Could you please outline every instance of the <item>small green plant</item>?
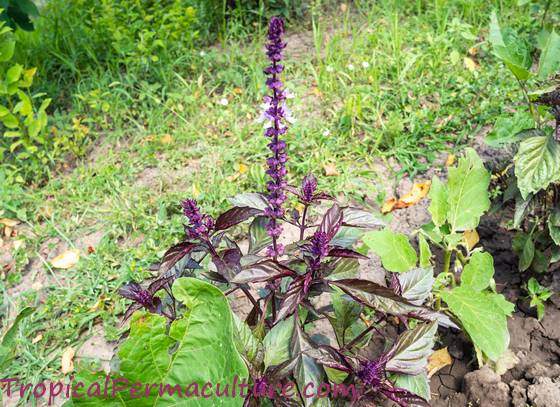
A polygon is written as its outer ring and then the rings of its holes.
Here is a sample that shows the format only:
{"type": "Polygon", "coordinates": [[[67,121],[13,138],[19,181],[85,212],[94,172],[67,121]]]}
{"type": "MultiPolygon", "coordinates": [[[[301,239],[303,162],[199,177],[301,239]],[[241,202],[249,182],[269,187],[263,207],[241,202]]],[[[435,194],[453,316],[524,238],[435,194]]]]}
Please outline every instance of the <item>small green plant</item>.
{"type": "Polygon", "coordinates": [[[536,307],[538,320],[542,320],[545,314],[545,308],[544,303],[552,296],[552,292],[548,289],[540,285],[536,279],[532,276],[527,283],[527,290],[530,301],[530,307],[536,307]]]}
{"type": "Polygon", "coordinates": [[[477,242],[476,231],[480,218],[490,206],[488,191],[490,176],[483,163],[474,150],[468,148],[456,167],[450,167],[447,185],[437,177],[433,177],[429,196],[431,200],[429,210],[433,220],[421,228],[417,234],[419,257],[406,235],[386,230],[367,233],[364,237],[365,244],[381,257],[383,268],[395,274],[394,285],[400,293],[412,303],[420,304],[424,303],[457,318],[474,344],[480,363],[484,359],[497,360],[508,347],[509,337],[507,319],[515,307],[496,291],[493,278],[494,268],[492,256],[480,248],[474,248],[477,242]],[[432,263],[431,245],[443,253],[443,264],[436,268],[432,263]],[[440,271],[434,279],[434,269],[440,271]]]}
{"type": "Polygon", "coordinates": [[[560,69],[560,36],[554,30],[544,27],[538,35],[535,46],[509,27],[501,28],[495,13],[491,17],[490,35],[489,39],[497,58],[503,62],[518,82],[526,104],[513,114],[498,118],[492,131],[486,140],[489,145],[497,147],[512,143],[517,149],[513,162],[514,167],[512,176],[507,180],[503,195],[504,202],[515,201],[515,213],[513,219],[513,227],[520,230],[514,241],[514,249],[518,254],[520,271],[531,269],[538,272],[543,272],[560,259],[560,89],[554,79],[549,79],[560,69]],[[531,70],[534,53],[540,53],[537,72],[531,70]]]}

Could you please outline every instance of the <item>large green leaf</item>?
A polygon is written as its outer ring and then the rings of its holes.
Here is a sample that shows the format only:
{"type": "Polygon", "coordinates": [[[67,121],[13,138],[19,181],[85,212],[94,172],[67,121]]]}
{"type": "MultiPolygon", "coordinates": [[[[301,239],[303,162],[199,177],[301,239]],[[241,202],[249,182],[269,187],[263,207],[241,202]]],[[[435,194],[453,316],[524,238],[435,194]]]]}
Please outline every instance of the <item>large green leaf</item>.
{"type": "Polygon", "coordinates": [[[530,76],[530,69],[532,62],[530,50],[526,42],[522,39],[512,30],[508,28],[502,30],[499,25],[497,17],[494,11],[491,17],[489,40],[493,47],[494,54],[504,62],[517,79],[522,80],[527,80],[530,76]]]}
{"type": "Polygon", "coordinates": [[[505,144],[516,143],[528,136],[532,135],[530,129],[533,129],[535,125],[533,116],[527,110],[517,110],[514,115],[501,116],[496,119],[494,126],[492,130],[485,139],[485,142],[492,147],[500,147],[505,144]]]}
{"type": "Polygon", "coordinates": [[[432,255],[431,250],[427,241],[424,235],[420,233],[418,236],[418,241],[419,251],[420,255],[419,264],[421,268],[431,268],[431,259],[432,255]]]}
{"type": "MultiPolygon", "coordinates": [[[[317,389],[322,382],[325,375],[323,368],[309,353],[314,349],[309,337],[303,330],[299,322],[297,312],[290,321],[294,326],[290,349],[292,359],[296,360],[294,371],[294,376],[301,395],[306,391],[306,386],[311,386],[310,383],[314,384],[310,389],[317,389]]],[[[321,403],[321,400],[316,398],[304,397],[304,406],[318,405],[315,402],[321,403]]]]}
{"type": "Polygon", "coordinates": [[[387,370],[393,372],[411,374],[421,374],[427,365],[427,357],[431,354],[435,341],[435,336],[438,324],[435,322],[423,323],[419,324],[412,330],[407,331],[398,337],[394,347],[391,351],[392,355],[386,366],[387,370]]]}
{"type": "Polygon", "coordinates": [[[560,67],[560,36],[553,30],[546,38],[539,61],[538,78],[544,81],[549,76],[555,74],[560,67]]]}
{"type": "Polygon", "coordinates": [[[431,201],[429,206],[429,210],[432,216],[432,220],[435,225],[439,226],[443,225],[446,221],[448,209],[448,196],[447,187],[436,175],[432,179],[430,190],[428,195],[431,201]]]}
{"type": "Polygon", "coordinates": [[[290,355],[289,348],[293,330],[293,323],[290,319],[279,322],[268,332],[263,341],[265,355],[264,357],[265,367],[268,367],[278,365],[289,359],[290,355]]]}
{"type": "Polygon", "coordinates": [[[468,287],[476,291],[481,291],[489,287],[492,278],[494,274],[493,258],[489,253],[475,252],[471,257],[468,264],[465,266],[461,275],[461,285],[464,287],[468,287]]]}
{"type": "Polygon", "coordinates": [[[429,401],[431,398],[429,383],[429,380],[425,371],[417,375],[399,374],[395,374],[393,381],[395,386],[406,389],[416,394],[429,401]]]}
{"type": "Polygon", "coordinates": [[[488,192],[488,188],[490,181],[490,175],[484,166],[482,161],[473,148],[467,148],[463,157],[459,159],[457,167],[449,168],[448,191],[448,199],[449,205],[447,218],[452,227],[453,231],[462,231],[476,228],[482,215],[490,206],[490,202],[488,192]]]}
{"type": "MultiPolygon", "coordinates": [[[[212,387],[206,389],[207,398],[202,397],[202,389],[208,381],[213,387],[218,383],[232,383],[236,375],[239,381],[248,379],[248,370],[234,345],[233,336],[234,330],[231,311],[227,300],[220,290],[212,285],[194,278],[180,278],[173,284],[173,292],[176,299],[187,307],[184,317],[173,322],[169,327],[165,317],[144,312],[137,312],[132,316],[130,335],[121,346],[118,353],[120,361],[120,375],[131,385],[136,382],[144,384],[157,383],[155,389],[151,389],[148,397],[132,398],[129,389],[119,392],[117,399],[90,398],[86,397],[72,400],[74,404],[93,406],[101,405],[146,406],[241,406],[244,402],[242,397],[216,397],[215,392],[218,388],[212,387]],[[169,389],[179,386],[172,395],[160,387],[160,383],[169,385],[169,389]],[[200,396],[186,398],[184,394],[193,393],[196,389],[200,396]],[[178,390],[182,391],[183,399],[178,394],[178,390]]],[[[140,393],[144,396],[144,387],[140,393]]]]}
{"type": "Polygon", "coordinates": [[[431,291],[433,284],[435,280],[432,268],[416,268],[412,270],[398,275],[398,279],[402,290],[402,296],[408,300],[411,303],[415,305],[422,305],[424,301],[428,296],[431,291]]]}
{"type": "Polygon", "coordinates": [[[509,342],[509,334],[507,325],[506,314],[502,306],[497,303],[495,296],[499,294],[476,291],[469,287],[458,287],[442,293],[442,299],[446,302],[453,314],[458,317],[467,333],[470,337],[475,345],[489,358],[495,361],[508,348],[509,342]]]}
{"type": "Polygon", "coordinates": [[[407,236],[403,234],[394,232],[389,229],[385,229],[380,231],[372,231],[363,236],[363,240],[366,245],[380,257],[385,269],[392,272],[404,272],[410,270],[416,266],[417,258],[416,252],[410,243],[407,236]]]}
{"type": "Polygon", "coordinates": [[[560,208],[556,208],[549,217],[548,220],[548,224],[550,235],[553,240],[556,244],[556,245],[560,246],[560,208]]]}
{"type": "Polygon", "coordinates": [[[547,188],[550,183],[560,180],[560,143],[556,142],[552,136],[535,136],[525,140],[520,144],[519,149],[514,158],[515,166],[515,173],[517,180],[517,184],[521,194],[524,199],[531,193],[547,188]]]}
{"type": "Polygon", "coordinates": [[[341,347],[353,339],[353,333],[351,329],[352,325],[357,322],[362,311],[362,306],[356,302],[345,298],[344,292],[338,288],[333,288],[331,295],[332,303],[334,311],[334,317],[329,317],[329,320],[333,328],[338,343],[341,347]]]}
{"type": "Polygon", "coordinates": [[[253,361],[257,355],[259,348],[259,344],[257,340],[254,336],[249,326],[233,313],[234,329],[234,341],[237,349],[239,353],[245,357],[247,361],[253,361]]]}

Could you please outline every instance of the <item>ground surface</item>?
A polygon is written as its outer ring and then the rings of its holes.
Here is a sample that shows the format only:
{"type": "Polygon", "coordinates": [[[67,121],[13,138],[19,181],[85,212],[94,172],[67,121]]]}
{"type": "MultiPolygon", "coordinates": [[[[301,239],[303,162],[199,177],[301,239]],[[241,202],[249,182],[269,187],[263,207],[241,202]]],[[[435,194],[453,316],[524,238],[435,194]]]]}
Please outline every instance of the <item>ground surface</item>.
{"type": "MultiPolygon", "coordinates": [[[[31,383],[43,378],[61,378],[61,354],[70,346],[77,351],[75,362],[96,359],[107,367],[117,339],[126,328],[118,324],[126,304],[115,293],[124,282],[150,277],[149,265],[156,263],[168,246],[183,234],[178,200],[192,195],[213,215],[227,206],[226,197],[242,191],[263,190],[265,145],[261,125],[256,122],[260,112],[259,101],[264,92],[262,84],[262,42],[255,40],[212,47],[199,54],[174,83],[164,84],[169,93],[165,102],[124,104],[115,90],[106,96],[116,112],[82,111],[94,137],[85,158],[71,163],[45,185],[25,193],[26,222],[20,222],[0,243],[0,266],[4,273],[0,286],[4,298],[3,315],[9,320],[22,305],[36,306],[35,314],[23,324],[18,360],[9,373],[31,383]],[[69,249],[79,249],[80,261],[69,270],[52,269],[50,260],[69,249]]],[[[417,17],[413,10],[388,7],[372,8],[336,19],[322,18],[320,31],[308,31],[308,23],[288,37],[287,84],[297,97],[289,101],[297,121],[288,135],[291,182],[312,171],[321,176],[320,186],[348,200],[374,203],[410,189],[410,176],[418,180],[429,179],[434,172],[445,175],[445,157],[469,143],[491,158],[496,155],[482,147],[481,135],[489,130],[496,116],[516,103],[515,85],[490,54],[485,40],[489,7],[486,3],[463,5],[456,3],[444,15],[428,8],[417,17]],[[476,61],[476,68],[472,70],[463,65],[465,56],[476,61]]],[[[520,361],[500,377],[486,370],[469,373],[477,368],[470,349],[460,336],[441,334],[455,361],[431,380],[435,406],[479,406],[524,405],[525,400],[535,406],[557,407],[559,383],[560,301],[555,294],[542,323],[519,311],[510,322],[513,353],[520,361]]],[[[498,288],[510,298],[518,296],[522,282],[509,246],[510,233],[486,219],[481,232],[485,246],[496,256],[498,288]]],[[[391,227],[409,232],[427,220],[426,206],[422,204],[396,213],[391,227]]],[[[512,8],[507,17],[514,22],[526,21],[523,12],[512,8]]],[[[142,95],[144,102],[165,93],[154,90],[142,95]]],[[[375,280],[375,260],[364,273],[375,280]]],[[[544,281],[558,292],[560,280],[544,281]]]]}

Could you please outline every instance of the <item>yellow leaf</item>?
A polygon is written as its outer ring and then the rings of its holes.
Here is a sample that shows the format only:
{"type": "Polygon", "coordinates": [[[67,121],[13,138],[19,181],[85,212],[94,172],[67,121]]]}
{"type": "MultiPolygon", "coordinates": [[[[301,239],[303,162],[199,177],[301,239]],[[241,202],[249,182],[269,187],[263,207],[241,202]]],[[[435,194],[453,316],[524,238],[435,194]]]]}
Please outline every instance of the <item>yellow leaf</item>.
{"type": "Polygon", "coordinates": [[[335,164],[325,164],[324,167],[325,175],[328,176],[339,176],[340,174],[337,169],[335,164]]]}
{"type": "Polygon", "coordinates": [[[397,206],[401,206],[408,207],[416,204],[422,200],[428,193],[431,185],[431,181],[427,181],[422,183],[414,183],[412,188],[410,192],[409,192],[399,199],[397,206]]]}
{"type": "Polygon", "coordinates": [[[238,94],[236,95],[241,95],[243,93],[243,89],[242,89],[238,87],[237,87],[233,89],[233,93],[238,94]]]}
{"type": "Polygon", "coordinates": [[[470,49],[469,47],[468,54],[472,56],[476,56],[478,53],[478,48],[475,47],[471,47],[470,49]]]}
{"type": "Polygon", "coordinates": [[[347,11],[348,7],[346,3],[342,3],[341,5],[340,3],[340,8],[342,13],[345,13],[347,11]]]}
{"type": "Polygon", "coordinates": [[[479,235],[476,229],[471,229],[473,230],[468,230],[464,231],[464,238],[467,245],[467,247],[469,251],[473,249],[479,241],[480,240],[479,235]]]}
{"type": "Polygon", "coordinates": [[[386,214],[392,211],[394,208],[397,202],[398,202],[396,198],[393,197],[387,200],[386,200],[381,209],[382,214],[386,214]]]}
{"type": "Polygon", "coordinates": [[[191,195],[194,199],[198,199],[198,198],[200,195],[200,191],[197,185],[198,184],[192,184],[192,190],[191,195]]]}
{"type": "Polygon", "coordinates": [[[161,142],[164,144],[171,144],[173,142],[173,138],[170,134],[166,134],[161,137],[161,142]]]}
{"type": "Polygon", "coordinates": [[[75,350],[71,347],[67,347],[63,353],[62,355],[61,362],[61,371],[63,374],[67,374],[73,371],[74,369],[74,365],[73,361],[75,354],[75,350]]]}
{"type": "Polygon", "coordinates": [[[246,173],[249,169],[250,168],[246,165],[241,163],[238,166],[238,171],[241,175],[242,174],[246,173]]]}
{"type": "Polygon", "coordinates": [[[456,156],[453,154],[448,154],[446,161],[446,165],[447,167],[451,166],[455,163],[456,159],[456,156]]]}
{"type": "Polygon", "coordinates": [[[428,358],[428,364],[426,368],[428,373],[428,378],[430,378],[438,371],[444,367],[452,364],[453,361],[452,358],[448,352],[447,347],[443,348],[433,352],[428,358]]]}
{"type": "Polygon", "coordinates": [[[44,335],[40,334],[36,336],[31,340],[32,344],[35,344],[42,340],[43,336],[44,335]]]}
{"type": "Polygon", "coordinates": [[[479,67],[479,65],[472,59],[468,57],[464,57],[464,59],[463,61],[465,66],[468,70],[472,72],[476,71],[479,67]]]}
{"type": "Polygon", "coordinates": [[[20,223],[20,221],[18,220],[11,219],[7,218],[3,218],[1,219],[0,220],[0,224],[2,224],[8,227],[13,227],[20,223]]]}
{"type": "Polygon", "coordinates": [[[75,249],[71,249],[73,250],[68,250],[57,256],[51,261],[52,266],[56,268],[63,269],[68,269],[74,266],[79,261],[80,255],[79,250],[75,249]]]}

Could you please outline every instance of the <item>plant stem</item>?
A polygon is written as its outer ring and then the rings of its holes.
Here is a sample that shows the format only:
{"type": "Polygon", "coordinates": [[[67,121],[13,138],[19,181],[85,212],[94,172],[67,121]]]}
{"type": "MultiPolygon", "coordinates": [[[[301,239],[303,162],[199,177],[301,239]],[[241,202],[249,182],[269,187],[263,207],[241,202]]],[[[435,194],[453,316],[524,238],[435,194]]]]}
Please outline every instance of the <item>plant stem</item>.
{"type": "Polygon", "coordinates": [[[305,222],[309,205],[307,204],[305,204],[302,216],[302,218],[300,226],[300,235],[299,240],[303,240],[304,238],[305,226],[305,222]]]}
{"type": "Polygon", "coordinates": [[[448,274],[449,272],[451,260],[451,257],[452,251],[446,248],[444,248],[444,266],[443,273],[448,274]]]}

